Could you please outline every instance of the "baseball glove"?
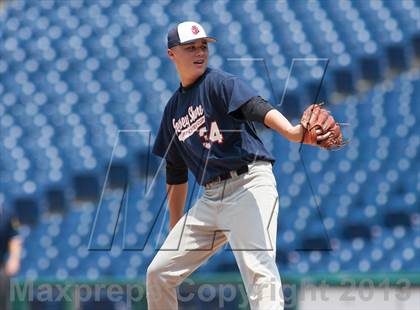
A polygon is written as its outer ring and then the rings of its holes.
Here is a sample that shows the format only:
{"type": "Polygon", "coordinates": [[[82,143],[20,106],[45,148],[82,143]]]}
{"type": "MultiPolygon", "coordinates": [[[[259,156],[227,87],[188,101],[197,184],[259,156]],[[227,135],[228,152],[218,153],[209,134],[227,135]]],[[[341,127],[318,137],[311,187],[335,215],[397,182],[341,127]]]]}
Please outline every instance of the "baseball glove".
{"type": "Polygon", "coordinates": [[[347,143],[343,141],[343,135],[339,124],[334,119],[327,110],[321,107],[322,104],[314,104],[305,109],[300,122],[305,130],[302,143],[318,146],[327,149],[334,149],[342,147],[347,143]],[[318,141],[317,136],[324,136],[324,139],[318,141]]]}

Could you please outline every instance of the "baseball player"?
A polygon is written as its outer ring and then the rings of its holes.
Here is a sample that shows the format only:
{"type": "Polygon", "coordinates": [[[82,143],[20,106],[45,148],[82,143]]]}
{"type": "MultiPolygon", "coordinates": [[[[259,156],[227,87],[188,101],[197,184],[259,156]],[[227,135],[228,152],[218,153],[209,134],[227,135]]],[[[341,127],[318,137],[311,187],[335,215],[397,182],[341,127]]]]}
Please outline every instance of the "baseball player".
{"type": "Polygon", "coordinates": [[[291,141],[316,145],[328,140],[333,134],[326,128],[322,128],[325,120],[317,127],[308,127],[314,115],[318,117],[320,109],[318,105],[311,106],[311,114],[306,113],[304,123],[294,126],[280,113],[238,77],[219,70],[208,68],[208,43],[217,40],[208,36],[202,26],[196,22],[188,21],[179,24],[168,32],[167,42],[168,46],[167,54],[175,65],[180,79],[180,86],[167,103],[152,152],[166,160],[166,178],[171,232],[147,269],[147,296],[149,309],[177,309],[176,287],[213,254],[229,241],[238,265],[252,309],[282,309],[284,304],[280,276],[275,262],[278,201],[276,181],[272,172],[273,156],[264,146],[256,132],[253,122],[259,122],[273,129],[291,141]],[[196,179],[204,188],[204,192],[193,207],[184,215],[184,209],[188,188],[188,169],[193,173],[196,179]]]}
{"type": "Polygon", "coordinates": [[[20,258],[22,246],[22,241],[16,229],[14,217],[11,212],[6,210],[4,206],[0,202],[0,309],[3,310],[11,309],[9,297],[10,297],[10,277],[15,275],[20,270],[20,258]]]}

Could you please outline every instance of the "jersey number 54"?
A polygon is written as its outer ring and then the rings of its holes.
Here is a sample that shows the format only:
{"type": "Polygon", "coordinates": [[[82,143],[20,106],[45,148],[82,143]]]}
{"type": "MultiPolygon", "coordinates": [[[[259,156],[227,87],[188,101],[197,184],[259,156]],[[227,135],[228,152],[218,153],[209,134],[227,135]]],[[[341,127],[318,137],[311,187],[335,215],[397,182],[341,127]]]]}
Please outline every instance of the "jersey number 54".
{"type": "Polygon", "coordinates": [[[219,129],[218,124],[214,121],[213,121],[210,126],[210,131],[209,133],[205,125],[199,129],[199,135],[203,144],[203,146],[207,148],[208,149],[210,149],[212,143],[216,143],[216,142],[220,144],[223,143],[223,135],[219,129]]]}

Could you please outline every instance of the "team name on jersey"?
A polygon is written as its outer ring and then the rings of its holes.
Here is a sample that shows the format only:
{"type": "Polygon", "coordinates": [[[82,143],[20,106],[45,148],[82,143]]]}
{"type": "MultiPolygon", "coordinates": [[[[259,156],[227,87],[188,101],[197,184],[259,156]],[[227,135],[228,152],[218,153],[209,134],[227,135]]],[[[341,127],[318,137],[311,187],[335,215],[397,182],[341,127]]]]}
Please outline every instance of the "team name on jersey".
{"type": "Polygon", "coordinates": [[[189,107],[186,115],[181,117],[177,121],[174,117],[172,120],[173,127],[177,133],[179,141],[184,141],[200,128],[205,122],[204,110],[201,104],[196,107],[192,106],[189,107]]]}

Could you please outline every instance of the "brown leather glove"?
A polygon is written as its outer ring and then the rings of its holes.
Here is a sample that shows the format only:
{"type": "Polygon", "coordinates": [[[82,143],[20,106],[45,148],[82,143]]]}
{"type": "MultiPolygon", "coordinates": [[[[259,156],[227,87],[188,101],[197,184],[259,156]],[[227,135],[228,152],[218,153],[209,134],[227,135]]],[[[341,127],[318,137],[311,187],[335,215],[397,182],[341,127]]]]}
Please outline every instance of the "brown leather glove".
{"type": "Polygon", "coordinates": [[[304,127],[305,131],[303,139],[303,143],[312,145],[317,146],[328,149],[333,149],[341,147],[347,144],[343,142],[343,135],[339,124],[335,122],[334,118],[330,114],[326,109],[322,108],[320,104],[313,104],[308,107],[304,112],[301,119],[300,124],[304,127]],[[320,135],[326,137],[320,141],[317,139],[320,135]]]}

